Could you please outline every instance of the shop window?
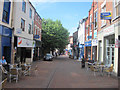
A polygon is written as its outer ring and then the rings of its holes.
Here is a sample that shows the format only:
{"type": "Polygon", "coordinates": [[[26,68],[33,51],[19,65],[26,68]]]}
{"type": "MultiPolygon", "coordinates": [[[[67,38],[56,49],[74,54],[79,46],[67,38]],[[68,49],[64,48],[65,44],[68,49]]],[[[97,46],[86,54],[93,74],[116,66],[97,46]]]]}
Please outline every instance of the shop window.
{"type": "Polygon", "coordinates": [[[26,10],[26,2],[23,0],[22,5],[22,10],[25,14],[26,10]]]}
{"type": "Polygon", "coordinates": [[[26,58],[31,58],[31,50],[26,50],[26,58]]]}
{"type": "Polygon", "coordinates": [[[5,0],[4,3],[3,12],[3,16],[2,21],[9,24],[10,11],[10,7],[11,3],[9,0],[5,0]]]}
{"type": "Polygon", "coordinates": [[[21,19],[21,27],[22,31],[25,31],[25,20],[23,19],[21,19]]]}

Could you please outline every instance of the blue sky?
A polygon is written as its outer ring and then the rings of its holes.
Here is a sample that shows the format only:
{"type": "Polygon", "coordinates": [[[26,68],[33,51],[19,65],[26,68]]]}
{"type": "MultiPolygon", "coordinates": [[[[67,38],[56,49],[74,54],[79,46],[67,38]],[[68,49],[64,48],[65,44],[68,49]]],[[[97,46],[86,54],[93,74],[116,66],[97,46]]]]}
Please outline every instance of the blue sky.
{"type": "Polygon", "coordinates": [[[74,32],[78,29],[77,28],[79,21],[80,20],[83,18],[88,16],[88,12],[91,7],[91,2],[32,2],[35,7],[37,11],[40,15],[42,19],[43,18],[48,19],[49,18],[55,21],[55,20],[59,19],[57,20],[60,20],[63,25],[70,33],[71,36],[73,33],[74,32]]]}

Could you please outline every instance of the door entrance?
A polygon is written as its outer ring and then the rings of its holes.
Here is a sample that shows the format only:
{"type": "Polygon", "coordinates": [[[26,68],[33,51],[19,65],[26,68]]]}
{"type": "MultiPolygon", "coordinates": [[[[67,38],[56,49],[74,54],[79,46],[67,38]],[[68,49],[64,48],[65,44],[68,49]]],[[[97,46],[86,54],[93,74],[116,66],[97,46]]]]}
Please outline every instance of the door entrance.
{"type": "Polygon", "coordinates": [[[115,49],[115,45],[113,44],[109,44],[111,45],[106,46],[106,64],[108,65],[113,64],[114,66],[114,57],[115,49]]]}
{"type": "Polygon", "coordinates": [[[3,55],[4,55],[7,62],[8,63],[10,63],[11,58],[11,54],[10,50],[11,52],[10,47],[4,46],[3,51],[3,55]]]}

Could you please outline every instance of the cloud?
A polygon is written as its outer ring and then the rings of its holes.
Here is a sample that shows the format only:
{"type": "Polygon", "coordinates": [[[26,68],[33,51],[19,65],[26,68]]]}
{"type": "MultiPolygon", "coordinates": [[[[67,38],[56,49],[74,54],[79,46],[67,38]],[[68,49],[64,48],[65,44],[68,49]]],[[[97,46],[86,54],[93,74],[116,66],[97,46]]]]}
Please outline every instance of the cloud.
{"type": "Polygon", "coordinates": [[[68,31],[70,32],[70,36],[73,36],[73,33],[77,31],[77,27],[73,27],[68,31]]]}

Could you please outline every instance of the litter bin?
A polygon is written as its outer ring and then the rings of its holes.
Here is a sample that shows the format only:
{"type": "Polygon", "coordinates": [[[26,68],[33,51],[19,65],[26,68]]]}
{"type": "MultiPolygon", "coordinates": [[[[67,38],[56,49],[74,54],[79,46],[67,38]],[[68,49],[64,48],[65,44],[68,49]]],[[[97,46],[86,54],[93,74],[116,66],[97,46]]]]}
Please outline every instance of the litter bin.
{"type": "Polygon", "coordinates": [[[82,58],[81,64],[81,68],[85,68],[85,58],[82,58]]]}

